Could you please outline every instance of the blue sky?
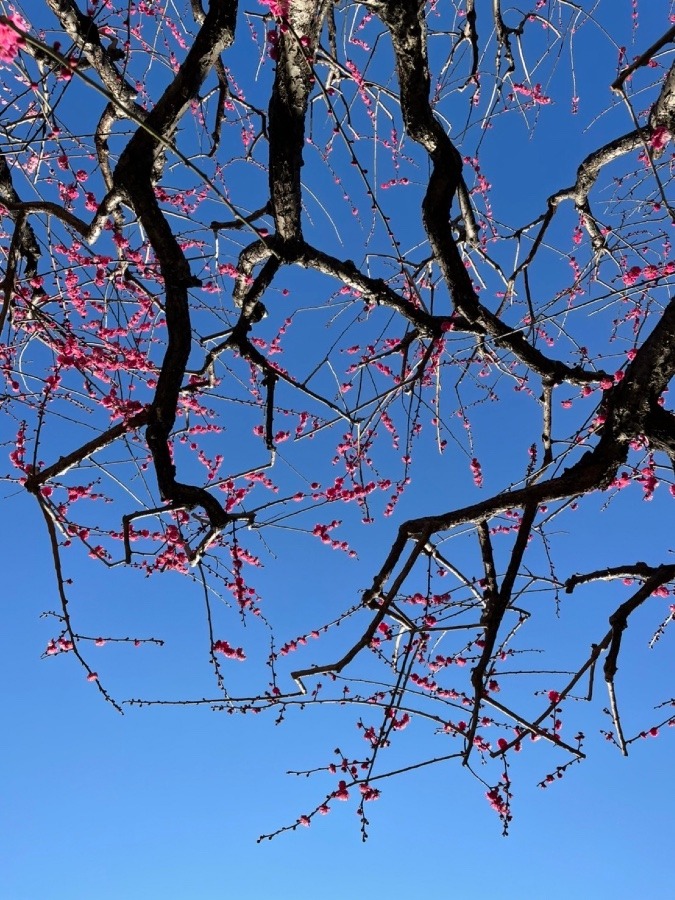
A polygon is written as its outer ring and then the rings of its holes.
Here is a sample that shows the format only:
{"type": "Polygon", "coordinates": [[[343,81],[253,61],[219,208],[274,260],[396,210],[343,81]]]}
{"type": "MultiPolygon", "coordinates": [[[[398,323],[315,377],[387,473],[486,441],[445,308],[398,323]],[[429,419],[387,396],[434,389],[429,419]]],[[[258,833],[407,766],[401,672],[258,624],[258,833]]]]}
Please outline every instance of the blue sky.
{"type": "MultiPolygon", "coordinates": [[[[501,838],[497,819],[484,801],[479,785],[456,767],[410,774],[389,785],[371,811],[370,840],[362,845],[353,805],[344,804],[312,827],[257,845],[257,836],[298,814],[317,795],[308,781],[283,775],[289,767],[315,763],[317,744],[327,750],[335,736],[328,716],[299,716],[275,729],[270,717],[242,718],[199,710],[131,709],[122,717],[106,705],[69,659],[39,660],[49,630],[38,617],[52,598],[51,572],[37,517],[15,500],[5,502],[2,539],[6,560],[25,559],[25,564],[11,566],[4,578],[2,679],[5,726],[0,751],[3,775],[1,818],[0,895],[10,900],[30,900],[47,895],[57,900],[140,900],[151,896],[169,900],[229,896],[340,900],[348,890],[391,896],[520,896],[523,890],[556,900],[570,895],[629,898],[645,892],[669,897],[672,818],[672,735],[636,744],[628,761],[597,739],[590,759],[570,772],[563,782],[543,792],[524,771],[516,782],[515,817],[510,838],[501,838]]],[[[158,581],[138,584],[137,602],[177,605],[190,599],[158,581]]],[[[114,582],[91,575],[81,583],[107,605],[120,602],[114,582]]],[[[666,675],[667,658],[661,653],[658,671],[666,675]]]]}
{"type": "MultiPolygon", "coordinates": [[[[551,768],[550,756],[538,745],[514,760],[514,820],[507,840],[484,798],[484,788],[454,763],[425,768],[382,784],[382,798],[369,805],[369,841],[362,843],[354,804],[333,803],[330,815],[271,842],[255,840],[314,808],[333,781],[285,775],[287,770],[327,765],[334,747],[358,746],[354,710],[291,711],[283,724],[274,726],[274,714],[238,716],[201,708],[152,707],[115,712],[69,655],[40,658],[57,626],[40,615],[58,605],[44,524],[31,499],[5,485],[0,537],[6,562],[2,596],[4,719],[0,750],[0,896],[5,900],[137,900],[198,900],[209,897],[343,898],[348,891],[381,896],[472,896],[620,897],[672,895],[672,729],[633,745],[627,761],[598,734],[607,700],[600,682],[591,710],[576,704],[569,717],[587,733],[590,758],[544,792],[536,785],[551,768]]],[[[166,647],[92,646],[87,657],[116,697],[170,698],[216,696],[209,666],[201,587],[175,575],[146,578],[139,572],[98,567],[77,547],[65,556],[79,629],[85,634],[164,638],[166,647]]],[[[282,642],[324,622],[332,612],[358,600],[402,518],[472,501],[475,496],[467,470],[468,448],[452,445],[442,469],[427,450],[413,469],[413,483],[393,519],[354,538],[359,560],[325,549],[313,538],[273,528],[268,537],[270,554],[255,581],[282,642]]],[[[578,34],[578,77],[585,84],[579,117],[587,128],[556,125],[556,104],[568,110],[573,91],[566,66],[537,74],[556,102],[540,111],[535,141],[528,138],[530,119],[508,114],[494,124],[498,140],[486,141],[480,164],[494,185],[492,200],[497,218],[508,210],[518,224],[539,213],[548,191],[571,181],[579,159],[594,146],[633,126],[609,94],[617,49],[586,28],[578,34]],[[507,160],[511,174],[504,178],[505,146],[518,149],[507,160]]],[[[672,550],[673,501],[663,485],[650,505],[640,502],[641,487],[634,485],[602,515],[568,513],[558,521],[559,572],[565,574],[626,561],[665,562],[654,553],[672,550]]],[[[472,414],[473,435],[482,452],[486,497],[523,475],[528,445],[538,437],[539,424],[517,394],[505,404],[480,404],[472,414]],[[494,435],[509,442],[510,454],[497,454],[494,435]]],[[[631,733],[652,724],[650,707],[669,696],[673,673],[673,635],[667,632],[652,653],[644,649],[655,622],[646,612],[631,623],[620,671],[621,703],[631,733]]],[[[604,634],[608,612],[626,595],[605,586],[574,593],[557,618],[551,604],[535,607],[539,620],[526,641],[546,643],[554,657],[571,647],[579,659],[588,648],[576,644],[579,621],[598,639],[604,634]]],[[[631,33],[630,0],[599,5],[627,45],[630,58],[666,30],[672,3],[640,1],[638,31],[631,33]]],[[[289,350],[302,351],[312,328],[327,328],[336,310],[313,300],[325,290],[325,279],[305,275],[285,283],[307,308],[289,335],[289,350]]],[[[234,201],[263,202],[264,170],[239,161],[229,177],[234,201]]],[[[345,239],[352,222],[346,206],[335,214],[336,229],[308,200],[316,241],[345,239]]],[[[295,484],[291,464],[312,464],[322,436],[312,445],[281,445],[277,465],[288,485],[295,484]]],[[[221,634],[251,650],[265,645],[266,631],[257,624],[242,626],[220,617],[221,634]]],[[[224,661],[231,692],[244,694],[253,679],[265,685],[265,667],[224,661]]],[[[421,180],[410,196],[399,193],[388,211],[404,232],[417,215],[421,180]]],[[[230,464],[261,450],[248,435],[256,419],[253,411],[234,442],[226,435],[230,464]]],[[[328,637],[298,660],[331,658],[358,626],[349,624],[328,637]]],[[[565,253],[552,259],[536,286],[566,281],[565,253]]],[[[419,758],[416,733],[404,733],[392,757],[401,761],[419,758]]],[[[271,338],[286,314],[280,301],[259,333],[271,338]]],[[[71,441],[70,427],[54,427],[50,459],[71,441]]],[[[583,320],[578,332],[593,341],[602,314],[583,320]]],[[[594,408],[590,399],[561,414],[582,418],[594,408]]],[[[308,162],[308,182],[320,189],[325,173],[308,162]]],[[[237,72],[258,65],[244,45],[237,72]]],[[[17,424],[2,420],[2,440],[11,442],[17,424]]],[[[341,512],[350,541],[355,510],[341,512]]],[[[463,565],[476,567],[475,551],[466,545],[463,565]]],[[[574,227],[571,213],[555,237],[574,227]]],[[[381,460],[389,466],[394,453],[383,450],[381,460]]],[[[444,752],[431,744],[420,755],[444,752]]]]}

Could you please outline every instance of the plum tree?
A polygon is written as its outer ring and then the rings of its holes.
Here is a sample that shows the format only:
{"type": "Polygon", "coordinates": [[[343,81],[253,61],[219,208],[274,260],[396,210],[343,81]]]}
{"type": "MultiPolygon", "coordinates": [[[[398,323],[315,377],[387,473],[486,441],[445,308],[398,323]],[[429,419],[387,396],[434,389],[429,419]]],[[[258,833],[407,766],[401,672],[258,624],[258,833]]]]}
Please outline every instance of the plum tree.
{"type": "Polygon", "coordinates": [[[673,617],[672,515],[675,419],[665,400],[675,369],[675,325],[671,135],[675,133],[674,17],[666,0],[617,12],[616,4],[537,0],[525,12],[501,2],[266,0],[237,7],[236,0],[185,3],[46,0],[22,7],[3,2],[0,39],[4,109],[0,133],[0,195],[4,268],[0,317],[5,439],[10,461],[4,481],[22,486],[42,510],[54,561],[59,606],[46,656],[75,656],[109,703],[196,703],[244,711],[341,704],[358,715],[359,746],[321,767],[330,787],[314,809],[280,830],[306,824],[353,791],[366,835],[365,803],[378,797],[383,778],[414,766],[458,760],[484,782],[487,800],[509,826],[512,756],[539,739],[554,758],[543,787],[585,756],[584,736],[572,723],[601,666],[609,697],[606,735],[625,754],[631,742],[675,722],[668,697],[653,722],[625,732],[615,688],[622,638],[638,608],[654,645],[673,617]],[[163,644],[160,638],[97,637],[77,625],[77,591],[65,573],[79,547],[111,572],[122,563],[152,577],[174,571],[203,586],[206,612],[205,670],[213,675],[212,696],[121,700],[92,661],[103,642],[163,644]],[[259,594],[263,565],[296,596],[320,593],[321,603],[271,603],[259,594]],[[571,604],[595,590],[600,617],[571,604]]]}

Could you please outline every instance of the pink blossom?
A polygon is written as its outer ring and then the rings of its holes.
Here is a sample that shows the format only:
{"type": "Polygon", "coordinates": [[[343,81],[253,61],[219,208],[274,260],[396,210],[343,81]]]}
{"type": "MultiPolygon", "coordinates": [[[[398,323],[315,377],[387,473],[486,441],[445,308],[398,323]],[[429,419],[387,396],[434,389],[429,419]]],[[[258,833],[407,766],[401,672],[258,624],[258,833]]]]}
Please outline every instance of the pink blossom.
{"type": "Polygon", "coordinates": [[[346,802],[349,798],[349,793],[346,786],[346,782],[343,780],[341,780],[338,785],[338,790],[334,794],[335,798],[346,802]]]}
{"type": "Polygon", "coordinates": [[[483,481],[481,466],[479,462],[476,458],[473,458],[470,463],[470,467],[475,485],[478,487],[482,487],[483,481]]]}
{"type": "Polygon", "coordinates": [[[492,808],[499,814],[503,816],[508,816],[508,803],[501,795],[498,788],[494,788],[487,792],[486,793],[486,797],[492,808]]]}
{"type": "Polygon", "coordinates": [[[364,801],[370,801],[378,799],[380,795],[380,790],[370,787],[367,783],[363,783],[359,785],[359,789],[362,795],[364,801]]]}
{"type": "Polygon", "coordinates": [[[634,266],[626,272],[622,277],[623,282],[627,287],[633,286],[637,282],[640,277],[642,273],[642,268],[638,266],[634,266]]]}
{"type": "Polygon", "coordinates": [[[226,640],[218,640],[213,643],[213,653],[221,653],[228,658],[242,661],[246,659],[246,655],[241,647],[233,648],[226,640]]]}
{"type": "Polygon", "coordinates": [[[290,0],[259,0],[260,4],[268,7],[271,14],[277,18],[286,18],[289,10],[290,0]]]}
{"type": "Polygon", "coordinates": [[[530,98],[536,103],[542,105],[547,105],[551,103],[551,98],[542,93],[542,85],[539,83],[535,84],[533,88],[531,88],[524,84],[518,83],[513,83],[513,90],[517,93],[530,98]]]}
{"type": "Polygon", "coordinates": [[[650,138],[649,139],[649,144],[654,151],[662,151],[670,140],[671,136],[669,130],[664,126],[659,126],[654,129],[650,138]]]}
{"type": "Polygon", "coordinates": [[[25,45],[25,39],[6,22],[10,21],[13,22],[15,26],[23,31],[27,31],[29,27],[27,22],[21,18],[17,13],[9,17],[2,17],[0,20],[0,61],[10,64],[13,63],[18,54],[21,47],[25,45]]]}
{"type": "Polygon", "coordinates": [[[402,717],[399,719],[394,718],[392,726],[394,730],[401,730],[405,729],[410,722],[410,717],[408,713],[404,713],[402,717]]]}

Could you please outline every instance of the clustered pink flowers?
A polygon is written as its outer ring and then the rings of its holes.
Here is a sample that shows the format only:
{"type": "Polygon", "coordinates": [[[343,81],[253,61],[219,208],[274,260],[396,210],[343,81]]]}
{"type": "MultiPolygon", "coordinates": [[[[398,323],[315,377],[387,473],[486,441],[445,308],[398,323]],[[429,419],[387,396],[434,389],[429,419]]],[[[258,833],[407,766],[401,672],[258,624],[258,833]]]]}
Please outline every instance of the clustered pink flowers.
{"type": "Polygon", "coordinates": [[[649,142],[653,150],[658,152],[663,150],[669,141],[671,137],[670,133],[665,126],[659,126],[654,129],[649,142]]]}
{"type": "Polygon", "coordinates": [[[213,645],[213,651],[217,653],[221,653],[227,657],[238,661],[242,661],[246,659],[246,655],[241,647],[235,648],[230,645],[226,640],[216,640],[213,645]]]}
{"type": "Polygon", "coordinates": [[[15,13],[9,17],[4,17],[0,18],[0,61],[10,64],[13,63],[18,54],[21,47],[25,45],[25,41],[22,35],[17,32],[8,22],[12,22],[16,27],[22,31],[27,32],[29,28],[28,23],[18,14],[15,13]]]}

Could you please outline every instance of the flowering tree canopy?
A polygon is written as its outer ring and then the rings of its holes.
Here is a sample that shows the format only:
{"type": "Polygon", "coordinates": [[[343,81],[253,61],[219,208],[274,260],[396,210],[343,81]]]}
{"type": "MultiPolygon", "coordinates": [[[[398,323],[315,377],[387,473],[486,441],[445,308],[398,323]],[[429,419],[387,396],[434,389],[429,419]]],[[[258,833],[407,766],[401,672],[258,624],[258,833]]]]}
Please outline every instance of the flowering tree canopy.
{"type": "Polygon", "coordinates": [[[512,768],[536,740],[549,749],[540,782],[545,787],[586,754],[583,704],[604,679],[607,720],[594,720],[619,750],[675,721],[667,684],[636,725],[620,715],[622,642],[637,610],[642,641],[656,643],[675,614],[673,544],[675,417],[666,397],[675,369],[675,323],[671,135],[675,134],[675,17],[667,0],[651,0],[650,15],[659,28],[644,41],[637,0],[620,16],[613,1],[531,0],[525,11],[501,0],[366,0],[215,0],[189,3],[37,0],[23,6],[0,3],[2,281],[0,350],[7,482],[22,486],[42,511],[54,562],[58,603],[46,655],[75,657],[109,703],[203,703],[231,713],[342,705],[353,718],[332,738],[341,748],[314,771],[325,778],[316,806],[279,830],[308,824],[337,800],[355,799],[365,836],[367,802],[378,798],[385,777],[419,765],[460,763],[473,771],[506,829],[511,818],[512,768]],[[203,591],[198,641],[210,686],[204,696],[121,697],[113,690],[115,660],[96,648],[106,643],[154,654],[163,638],[85,632],[78,623],[78,590],[67,570],[83,551],[113,579],[120,564],[154,578],[169,570],[190,579],[203,591]],[[649,559],[637,558],[638,534],[648,538],[649,559]]]}

